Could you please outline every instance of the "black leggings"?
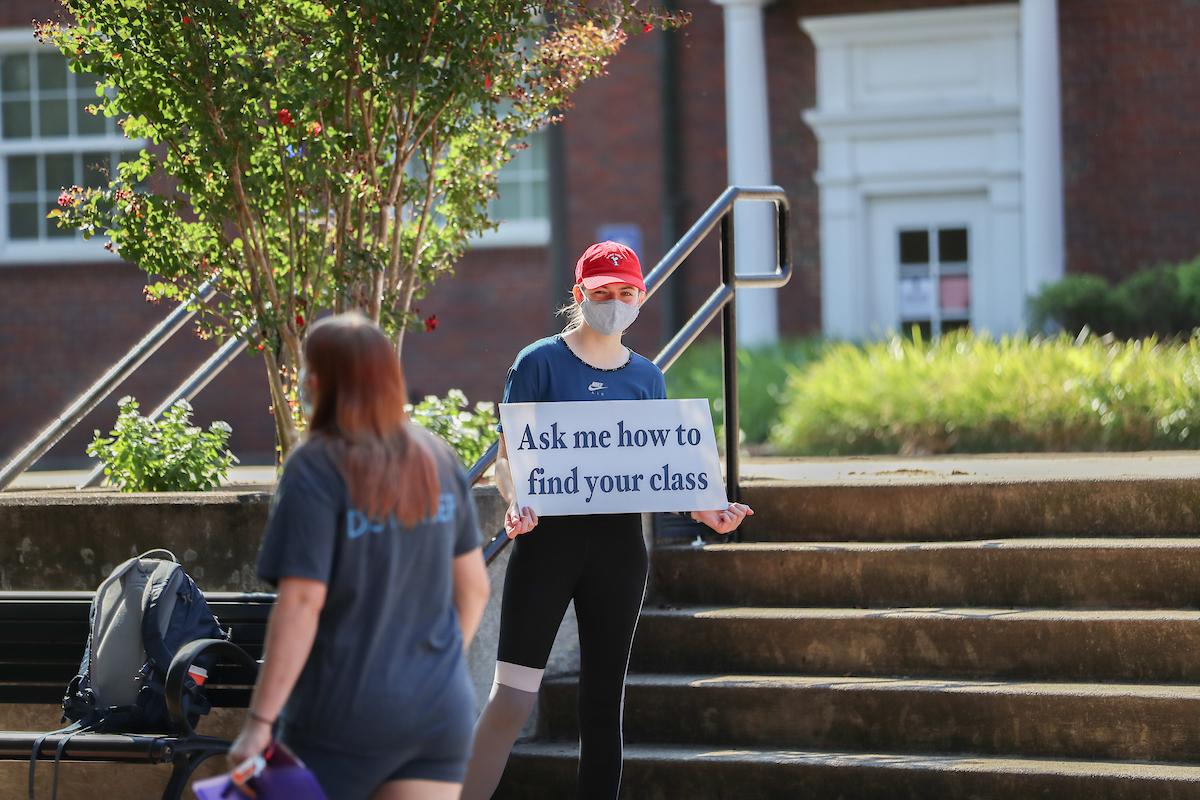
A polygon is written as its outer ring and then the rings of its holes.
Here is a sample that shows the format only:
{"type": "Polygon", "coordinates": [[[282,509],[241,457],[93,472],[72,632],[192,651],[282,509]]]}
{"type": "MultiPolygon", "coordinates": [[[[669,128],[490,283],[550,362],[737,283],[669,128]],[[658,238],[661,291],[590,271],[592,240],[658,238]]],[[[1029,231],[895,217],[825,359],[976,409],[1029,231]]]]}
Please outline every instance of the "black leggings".
{"type": "Polygon", "coordinates": [[[508,565],[504,589],[497,660],[543,670],[568,603],[574,599],[580,644],[579,713],[580,732],[579,797],[616,799],[622,770],[622,721],[625,679],[631,645],[646,588],[648,561],[638,514],[544,517],[532,532],[517,537],[508,565]]]}

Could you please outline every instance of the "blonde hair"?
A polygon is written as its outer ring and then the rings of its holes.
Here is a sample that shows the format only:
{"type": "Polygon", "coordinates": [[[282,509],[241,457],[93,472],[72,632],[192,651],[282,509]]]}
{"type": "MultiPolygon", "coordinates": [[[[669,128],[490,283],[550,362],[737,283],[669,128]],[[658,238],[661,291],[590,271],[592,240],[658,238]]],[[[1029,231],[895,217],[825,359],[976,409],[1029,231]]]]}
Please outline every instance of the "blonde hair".
{"type": "Polygon", "coordinates": [[[561,334],[569,334],[578,329],[585,323],[581,306],[575,299],[573,289],[569,296],[571,301],[557,309],[555,316],[566,316],[567,322],[561,334]]]}

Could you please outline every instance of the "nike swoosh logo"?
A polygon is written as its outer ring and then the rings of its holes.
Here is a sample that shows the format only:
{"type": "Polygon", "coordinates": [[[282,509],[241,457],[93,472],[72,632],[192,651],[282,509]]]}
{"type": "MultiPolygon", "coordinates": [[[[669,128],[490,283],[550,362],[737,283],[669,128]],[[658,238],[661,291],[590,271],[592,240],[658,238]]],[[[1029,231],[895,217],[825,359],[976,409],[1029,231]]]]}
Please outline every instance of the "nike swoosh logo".
{"type": "Polygon", "coordinates": [[[600,382],[594,382],[589,385],[588,390],[592,392],[595,392],[600,390],[606,388],[604,384],[600,382]]]}

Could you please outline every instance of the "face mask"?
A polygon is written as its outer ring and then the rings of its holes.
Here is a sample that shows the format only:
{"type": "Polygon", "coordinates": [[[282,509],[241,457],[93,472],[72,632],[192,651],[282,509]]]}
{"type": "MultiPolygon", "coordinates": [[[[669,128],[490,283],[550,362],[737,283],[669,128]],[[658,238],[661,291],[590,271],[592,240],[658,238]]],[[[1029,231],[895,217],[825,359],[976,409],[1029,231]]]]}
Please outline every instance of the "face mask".
{"type": "Polygon", "coordinates": [[[298,399],[302,412],[306,418],[311,418],[314,410],[312,400],[308,395],[307,384],[307,380],[308,376],[306,368],[301,367],[298,377],[298,399]]]}
{"type": "Polygon", "coordinates": [[[597,302],[585,299],[581,305],[582,314],[587,324],[594,330],[603,335],[610,335],[619,334],[631,326],[638,316],[640,309],[638,305],[629,304],[616,300],[597,302]]]}

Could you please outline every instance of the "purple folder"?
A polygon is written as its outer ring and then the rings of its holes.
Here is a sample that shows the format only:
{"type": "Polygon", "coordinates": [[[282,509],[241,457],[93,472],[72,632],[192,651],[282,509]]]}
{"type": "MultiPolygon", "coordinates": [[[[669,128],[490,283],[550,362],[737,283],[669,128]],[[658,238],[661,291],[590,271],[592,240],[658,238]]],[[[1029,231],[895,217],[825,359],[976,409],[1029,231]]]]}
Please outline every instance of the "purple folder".
{"type": "Polygon", "coordinates": [[[273,743],[264,754],[240,766],[231,774],[219,776],[194,783],[192,788],[199,800],[328,800],[315,777],[292,752],[279,743],[273,743]]]}

